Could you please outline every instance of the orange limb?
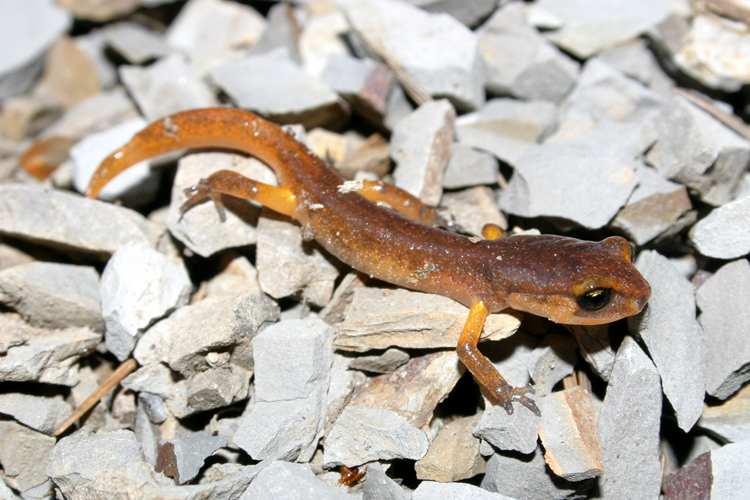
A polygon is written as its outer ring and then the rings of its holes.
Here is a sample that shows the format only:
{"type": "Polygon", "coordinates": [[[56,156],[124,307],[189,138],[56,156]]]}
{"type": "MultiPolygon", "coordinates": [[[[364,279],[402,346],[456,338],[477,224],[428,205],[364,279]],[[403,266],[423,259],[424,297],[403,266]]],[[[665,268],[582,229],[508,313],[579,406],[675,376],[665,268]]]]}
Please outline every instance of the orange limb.
{"type": "Polygon", "coordinates": [[[380,203],[386,203],[392,208],[401,214],[411,219],[424,224],[436,227],[450,228],[453,224],[440,216],[437,209],[424,204],[417,198],[404,190],[393,185],[379,181],[364,181],[361,188],[356,190],[356,192],[373,202],[380,203]]]}
{"type": "Polygon", "coordinates": [[[534,401],[525,394],[534,394],[533,388],[529,386],[518,388],[510,386],[506,380],[500,375],[494,366],[479,350],[477,346],[489,311],[482,301],[477,300],[472,305],[466,322],[458,341],[457,352],[459,358],[482,386],[489,391],[489,398],[502,405],[508,414],[514,413],[512,402],[518,402],[539,416],[540,412],[534,401]]]}

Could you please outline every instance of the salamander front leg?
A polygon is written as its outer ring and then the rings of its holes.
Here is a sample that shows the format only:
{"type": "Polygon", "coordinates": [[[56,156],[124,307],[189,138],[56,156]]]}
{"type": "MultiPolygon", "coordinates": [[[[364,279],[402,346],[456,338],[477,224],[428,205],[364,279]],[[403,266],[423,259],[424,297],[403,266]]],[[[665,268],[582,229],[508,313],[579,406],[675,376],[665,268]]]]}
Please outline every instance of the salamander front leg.
{"type": "Polygon", "coordinates": [[[535,394],[532,386],[518,387],[512,387],[499,373],[489,360],[479,351],[477,346],[486,318],[489,313],[483,302],[477,300],[471,307],[469,315],[458,342],[457,351],[459,358],[482,386],[489,391],[490,398],[496,399],[505,409],[508,414],[514,413],[512,402],[518,402],[540,417],[540,412],[533,399],[529,398],[526,394],[535,394]]]}
{"type": "Polygon", "coordinates": [[[246,177],[236,172],[227,170],[221,170],[212,174],[207,178],[200,180],[198,184],[186,189],[185,193],[189,198],[179,210],[183,214],[209,197],[214,202],[222,222],[225,222],[225,210],[221,198],[222,194],[257,202],[279,213],[289,216],[294,216],[297,205],[296,197],[290,190],[262,183],[246,177]]]}

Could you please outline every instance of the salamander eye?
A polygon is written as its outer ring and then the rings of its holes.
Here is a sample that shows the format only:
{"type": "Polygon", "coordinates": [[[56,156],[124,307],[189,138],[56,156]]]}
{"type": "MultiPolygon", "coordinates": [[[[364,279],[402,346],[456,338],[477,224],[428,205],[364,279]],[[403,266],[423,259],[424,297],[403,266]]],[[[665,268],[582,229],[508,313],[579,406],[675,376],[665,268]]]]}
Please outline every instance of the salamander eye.
{"type": "Polygon", "coordinates": [[[598,288],[593,290],[588,291],[577,297],[577,302],[582,309],[589,311],[595,311],[604,308],[609,302],[613,291],[609,288],[598,288]]]}

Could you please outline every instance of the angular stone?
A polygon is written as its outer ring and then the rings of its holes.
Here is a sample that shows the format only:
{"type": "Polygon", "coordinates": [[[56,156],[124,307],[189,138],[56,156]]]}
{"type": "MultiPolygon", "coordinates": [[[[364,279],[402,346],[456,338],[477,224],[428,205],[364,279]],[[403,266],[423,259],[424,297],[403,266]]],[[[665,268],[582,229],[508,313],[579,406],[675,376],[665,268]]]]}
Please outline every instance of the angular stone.
{"type": "Polygon", "coordinates": [[[719,449],[710,452],[711,458],[711,471],[713,478],[710,498],[741,498],[750,486],[750,481],[747,472],[750,467],[750,461],[748,457],[750,452],[750,440],[745,440],[740,442],[728,444],[719,449]]]}
{"type": "Polygon", "coordinates": [[[471,484],[463,483],[445,483],[429,481],[422,481],[412,495],[411,500],[433,500],[437,498],[444,498],[454,500],[514,500],[500,494],[491,492],[471,484]]]}
{"type": "Polygon", "coordinates": [[[541,422],[540,418],[535,415],[526,407],[518,405],[513,415],[508,415],[504,408],[500,406],[489,406],[482,415],[481,419],[476,426],[473,432],[474,436],[482,439],[500,450],[515,451],[525,454],[533,453],[537,447],[537,437],[539,433],[541,422]]]}
{"type": "Polygon", "coordinates": [[[711,498],[711,488],[713,480],[711,465],[710,453],[704,453],[678,471],[665,478],[664,485],[664,496],[665,500],[676,500],[684,498],[711,498]]]}
{"type": "Polygon", "coordinates": [[[239,499],[244,500],[250,500],[264,498],[279,498],[298,499],[311,498],[330,500],[347,500],[351,497],[343,490],[327,484],[317,478],[309,468],[298,464],[277,461],[269,464],[255,478],[239,499]]]}
{"type": "Polygon", "coordinates": [[[209,87],[188,65],[184,57],[178,54],[174,54],[163,58],[146,68],[135,66],[120,66],[119,70],[120,78],[139,107],[142,113],[148,121],[154,121],[182,111],[193,109],[218,106],[219,102],[209,87]]]}
{"type": "Polygon", "coordinates": [[[155,466],[158,453],[159,442],[161,439],[161,433],[156,425],[151,422],[144,408],[146,405],[142,402],[143,399],[140,395],[133,429],[137,440],[143,449],[145,461],[152,466],[155,466]]]}
{"type": "Polygon", "coordinates": [[[280,298],[295,294],[301,290],[303,296],[309,303],[319,306],[326,306],[332,295],[335,281],[339,274],[338,270],[329,260],[329,256],[313,243],[304,241],[301,228],[298,224],[292,223],[285,217],[267,210],[259,220],[256,264],[258,268],[260,286],[263,291],[275,298],[280,298]]]}
{"type": "Polygon", "coordinates": [[[350,405],[345,408],[326,438],[324,453],[324,467],[341,466],[351,467],[375,460],[387,460],[397,458],[417,460],[425,456],[428,449],[428,440],[423,432],[398,415],[388,410],[350,405]]]}
{"type": "Polygon", "coordinates": [[[408,353],[396,348],[389,348],[383,354],[375,356],[359,356],[353,359],[349,364],[349,368],[366,371],[374,373],[389,373],[406,363],[410,357],[408,353]]]}
{"type": "Polygon", "coordinates": [[[734,259],[750,253],[750,228],[748,224],[750,217],[750,195],[728,203],[711,211],[708,215],[696,223],[689,233],[690,241],[701,254],[718,259],[734,259]]]}
{"type": "Polygon", "coordinates": [[[465,2],[462,0],[406,0],[407,2],[420,7],[422,9],[434,13],[444,13],[448,14],[462,23],[469,27],[473,27],[490,15],[497,6],[495,0],[474,0],[470,2],[465,2]]]}
{"type": "Polygon", "coordinates": [[[577,483],[567,481],[552,474],[544,460],[542,450],[538,448],[531,458],[520,460],[518,454],[510,452],[494,454],[487,463],[485,476],[481,484],[481,488],[518,500],[536,500],[540,499],[561,500],[585,494],[592,484],[588,480],[577,483]]]}
{"type": "Polygon", "coordinates": [[[519,157],[533,144],[545,138],[556,126],[557,114],[556,107],[552,103],[538,100],[525,102],[507,98],[498,98],[488,101],[480,111],[464,115],[456,120],[456,132],[459,143],[492,153],[496,157],[514,166],[519,157]]]}
{"type": "Polygon", "coordinates": [[[4,474],[12,479],[18,489],[24,491],[43,483],[47,480],[46,468],[50,457],[50,453],[55,445],[55,438],[30,429],[13,421],[0,421],[0,464],[3,468],[4,474]]]}
{"type": "Polygon", "coordinates": [[[36,261],[33,257],[18,249],[9,245],[3,244],[0,239],[0,271],[19,265],[28,264],[36,261]]]}
{"type": "Polygon", "coordinates": [[[128,13],[136,9],[143,0],[117,0],[103,3],[97,0],[60,0],[60,5],[64,7],[73,14],[76,18],[99,22],[104,22],[128,13]]]}
{"type": "Polygon", "coordinates": [[[616,46],[600,53],[599,59],[625,75],[638,81],[647,86],[663,97],[672,94],[671,87],[675,84],[670,76],[662,69],[656,56],[649,47],[649,43],[643,38],[638,38],[621,45],[616,46]]]}
{"type": "Polygon", "coordinates": [[[36,262],[18,266],[0,272],[0,301],[19,312],[31,325],[50,329],[72,327],[88,327],[97,332],[103,331],[102,313],[98,288],[99,276],[94,267],[42,262],[36,262]]]}
{"type": "MultiPolygon", "coordinates": [[[[224,353],[226,359],[225,366],[216,366],[192,376],[187,380],[185,395],[189,414],[225,407],[248,397],[249,382],[253,372],[239,366],[228,364],[229,358],[228,353],[224,353]]],[[[209,352],[207,359],[211,357],[209,352]]]]}
{"type": "Polygon", "coordinates": [[[745,340],[750,324],[750,313],[745,306],[750,297],[750,265],[746,259],[740,259],[722,267],[699,288],[696,294],[696,302],[701,311],[699,319],[705,333],[706,363],[706,393],[724,400],[737,391],[750,377],[750,347],[745,340]]]}
{"type": "Polygon", "coordinates": [[[3,201],[0,211],[0,233],[29,240],[44,245],[68,251],[73,250],[98,257],[105,258],[128,241],[136,241],[155,246],[164,231],[162,227],[149,221],[135,211],[47,188],[18,185],[2,185],[0,189],[0,197],[3,201]]]}
{"type": "Polygon", "coordinates": [[[477,187],[449,193],[444,193],[441,204],[448,209],[453,216],[454,221],[467,233],[480,237],[485,224],[492,223],[507,230],[508,224],[507,220],[502,214],[497,207],[495,194],[489,187],[483,186],[477,187]]]}
{"type": "Polygon", "coordinates": [[[279,3],[273,6],[269,9],[266,19],[266,27],[263,31],[260,38],[250,49],[247,53],[253,55],[264,54],[278,48],[285,48],[288,52],[290,58],[296,62],[300,62],[298,46],[299,30],[299,26],[294,18],[295,13],[290,4],[279,3]]]}
{"type": "Polygon", "coordinates": [[[108,45],[132,64],[142,64],[154,59],[168,55],[171,51],[165,40],[163,35],[134,22],[125,21],[107,25],[101,32],[108,45]]]}
{"type": "Polygon", "coordinates": [[[333,352],[332,345],[334,331],[328,324],[319,319],[287,320],[268,327],[253,340],[255,364],[255,404],[240,424],[233,441],[255,459],[283,459],[289,461],[308,462],[312,456],[322,433],[326,410],[326,397],[329,387],[333,352]]]}
{"type": "Polygon", "coordinates": [[[746,385],[720,405],[706,406],[697,424],[700,428],[708,430],[711,434],[729,442],[738,442],[750,439],[750,386],[746,385]]]}
{"type": "Polygon", "coordinates": [[[566,335],[547,334],[531,354],[527,367],[530,375],[535,384],[536,394],[540,396],[550,394],[554,386],[564,378],[573,373],[575,365],[579,359],[576,353],[577,342],[574,337],[566,335]]]}
{"type": "Polygon", "coordinates": [[[237,256],[228,264],[224,267],[220,273],[206,282],[206,297],[217,296],[230,297],[245,292],[260,293],[260,287],[258,281],[257,271],[247,258],[243,256],[237,256]]]}
{"type": "Polygon", "coordinates": [[[600,376],[603,380],[608,381],[610,376],[615,357],[615,353],[610,343],[608,325],[591,325],[587,326],[577,325],[566,325],[566,327],[573,335],[576,339],[582,356],[595,373],[600,376]]]}
{"type": "Polygon", "coordinates": [[[499,165],[496,159],[491,155],[459,143],[453,143],[451,149],[451,155],[443,177],[443,187],[447,189],[456,189],[481,185],[492,185],[498,182],[499,165]]]}
{"type": "Polygon", "coordinates": [[[72,412],[70,405],[58,398],[28,395],[20,393],[6,393],[0,395],[0,413],[11,416],[19,422],[33,429],[46,434],[51,434],[72,412]]]}
{"type": "Polygon", "coordinates": [[[446,100],[426,102],[412,113],[397,123],[391,138],[391,155],[397,163],[393,173],[395,184],[418,198],[427,205],[435,206],[439,203],[442,192],[443,175],[451,154],[455,113],[453,106],[446,100]]]}
{"type": "Polygon", "coordinates": [[[362,492],[363,493],[362,500],[411,500],[411,494],[385,474],[382,467],[378,461],[368,464],[362,492]]]}
{"type": "Polygon", "coordinates": [[[602,461],[605,472],[599,479],[598,484],[603,498],[657,498],[661,488],[661,469],[659,459],[659,437],[662,409],[662,395],[658,372],[646,355],[631,337],[626,336],[618,351],[610,378],[607,393],[600,411],[598,422],[602,451],[602,461]]]}
{"type": "Polygon", "coordinates": [[[170,261],[162,254],[152,248],[142,244],[126,244],[115,252],[102,273],[100,288],[102,311],[107,328],[105,339],[108,350],[117,356],[121,362],[128,358],[141,334],[155,322],[188,302],[193,287],[185,267],[170,261]]]}
{"type": "Polygon", "coordinates": [[[563,28],[546,34],[548,39],[580,58],[585,59],[607,48],[635,38],[642,33],[664,20],[670,13],[669,3],[661,0],[656,1],[642,0],[624,2],[620,0],[608,0],[592,4],[583,0],[570,1],[560,0],[539,0],[538,6],[552,13],[563,20],[563,28]]]}
{"type": "Polygon", "coordinates": [[[484,473],[485,463],[479,452],[480,441],[472,435],[472,431],[480,419],[479,415],[455,419],[441,429],[429,447],[427,454],[415,463],[415,469],[418,479],[423,480],[437,481],[442,483],[459,481],[484,473]]]}
{"type": "Polygon", "coordinates": [[[359,36],[363,38],[366,44],[387,60],[395,61],[425,91],[432,96],[449,98],[457,108],[465,110],[476,110],[484,102],[483,81],[481,62],[477,52],[477,36],[455,19],[443,14],[429,14],[404,2],[389,0],[339,0],[338,4],[359,36]]]}
{"type": "Polygon", "coordinates": [[[0,480],[0,500],[20,500],[20,497],[14,494],[12,490],[6,485],[4,481],[0,480]]]}
{"type": "Polygon", "coordinates": [[[308,75],[290,59],[288,52],[284,49],[277,49],[265,54],[248,56],[238,61],[225,63],[212,69],[210,74],[215,83],[231,96],[239,107],[254,111],[273,121],[280,123],[301,123],[308,129],[319,126],[339,124],[346,115],[346,110],[343,102],[333,91],[316,79],[308,75]]]}
{"type": "MultiPolygon", "coordinates": [[[[372,349],[385,349],[392,346],[407,348],[422,348],[455,347],[468,314],[468,309],[452,300],[435,294],[427,294],[400,289],[385,289],[368,287],[354,289],[351,304],[348,308],[343,322],[339,328],[335,343],[336,348],[349,350],[364,351],[372,349]]],[[[508,337],[516,331],[520,323],[517,317],[506,313],[488,315],[482,336],[483,340],[497,340],[508,337]]]]}
{"type": "Polygon", "coordinates": [[[346,18],[342,12],[332,7],[329,2],[328,8],[307,8],[307,16],[298,38],[298,48],[304,72],[317,78],[321,78],[330,58],[350,54],[350,47],[347,43],[345,37],[349,29],[346,18]]]}
{"type": "Polygon", "coordinates": [[[70,386],[76,385],[78,381],[78,369],[75,365],[81,356],[89,354],[101,340],[101,334],[93,332],[87,328],[71,328],[56,330],[49,330],[33,327],[22,321],[16,314],[0,314],[0,353],[0,382],[21,382],[32,381],[70,386]]]}
{"type": "Polygon", "coordinates": [[[225,438],[208,435],[204,432],[200,431],[183,437],[167,440],[161,445],[155,468],[156,472],[162,472],[166,475],[173,478],[177,484],[184,484],[197,476],[204,464],[205,460],[220,448],[227,446],[228,442],[225,438]]]}
{"type": "Polygon", "coordinates": [[[519,3],[508,3],[496,11],[477,31],[479,42],[479,52],[488,69],[486,89],[494,94],[509,95],[526,100],[541,100],[558,102],[568,93],[578,77],[579,65],[546,40],[527,22],[526,5],[519,3]]]}
{"type": "Polygon", "coordinates": [[[0,131],[6,138],[18,141],[26,137],[33,137],[61,116],[63,112],[62,103],[47,91],[39,91],[4,100],[0,109],[0,131]]]}
{"type": "Polygon", "coordinates": [[[630,331],[638,333],[643,340],[655,365],[661,376],[663,392],[669,400],[676,414],[679,427],[687,433],[701,415],[706,384],[705,355],[706,348],[703,331],[695,318],[696,312],[694,288],[666,258],[654,251],[644,251],[638,257],[635,265],[651,286],[651,297],[644,311],[639,316],[628,318],[630,331]]]}
{"type": "MultiPolygon", "coordinates": [[[[106,56],[107,44],[101,30],[93,30],[85,34],[77,36],[74,39],[76,46],[81,52],[85,54],[89,61],[94,67],[99,85],[102,89],[113,90],[118,82],[117,74],[115,66],[111,60],[106,56]]],[[[101,93],[93,97],[101,96],[101,93]]],[[[123,89],[115,89],[121,91],[123,89]]]]}
{"type": "Polygon", "coordinates": [[[572,389],[554,393],[539,399],[542,416],[539,436],[545,451],[545,460],[555,474],[567,480],[576,482],[596,477],[604,473],[602,462],[602,451],[597,430],[593,402],[589,393],[579,385],[572,389]]]}
{"type": "MultiPolygon", "coordinates": [[[[48,137],[58,136],[75,139],[98,132],[138,117],[138,112],[135,106],[122,88],[117,88],[88,98],[67,110],[63,116],[44,131],[43,136],[48,137]]],[[[119,145],[112,144],[110,152],[119,145]]]]}

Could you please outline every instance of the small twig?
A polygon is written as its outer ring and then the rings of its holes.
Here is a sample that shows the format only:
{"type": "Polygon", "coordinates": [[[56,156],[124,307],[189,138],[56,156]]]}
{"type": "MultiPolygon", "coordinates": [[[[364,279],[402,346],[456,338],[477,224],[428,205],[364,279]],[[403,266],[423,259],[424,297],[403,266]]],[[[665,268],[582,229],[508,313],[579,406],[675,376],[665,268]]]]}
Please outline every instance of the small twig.
{"type": "Polygon", "coordinates": [[[80,418],[101,400],[104,395],[117,385],[138,366],[135,359],[131,358],[119,365],[117,369],[75,410],[71,416],[67,419],[54,431],[53,435],[58,436],[64,432],[80,418]]]}
{"type": "Polygon", "coordinates": [[[725,0],[705,0],[705,5],[707,9],[715,13],[728,18],[742,22],[750,27],[750,10],[746,9],[739,5],[725,0]]]}
{"type": "Polygon", "coordinates": [[[734,114],[728,113],[717,106],[712,102],[706,98],[694,92],[678,87],[672,87],[672,91],[683,97],[701,109],[705,111],[721,122],[742,137],[746,139],[750,140],[750,128],[747,124],[734,114]]]}

